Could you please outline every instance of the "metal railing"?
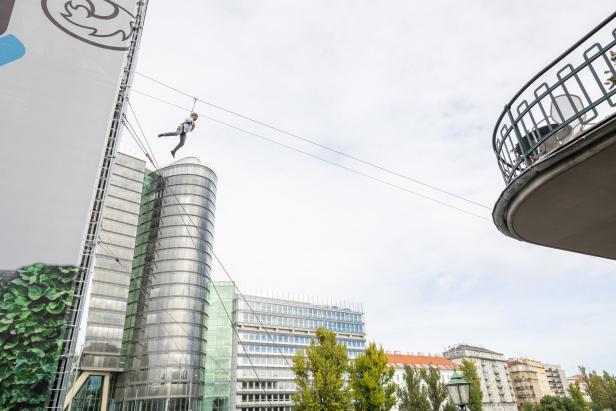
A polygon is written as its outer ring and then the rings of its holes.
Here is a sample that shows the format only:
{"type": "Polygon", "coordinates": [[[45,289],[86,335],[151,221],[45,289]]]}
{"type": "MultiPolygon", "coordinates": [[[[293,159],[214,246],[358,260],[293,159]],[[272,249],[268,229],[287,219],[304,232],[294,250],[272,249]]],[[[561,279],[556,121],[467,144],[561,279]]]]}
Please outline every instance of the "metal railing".
{"type": "Polygon", "coordinates": [[[584,135],[589,129],[616,113],[616,11],[557,58],[522,87],[505,107],[497,122],[493,134],[493,148],[506,185],[511,182],[524,171],[553,152],[584,135]]]}

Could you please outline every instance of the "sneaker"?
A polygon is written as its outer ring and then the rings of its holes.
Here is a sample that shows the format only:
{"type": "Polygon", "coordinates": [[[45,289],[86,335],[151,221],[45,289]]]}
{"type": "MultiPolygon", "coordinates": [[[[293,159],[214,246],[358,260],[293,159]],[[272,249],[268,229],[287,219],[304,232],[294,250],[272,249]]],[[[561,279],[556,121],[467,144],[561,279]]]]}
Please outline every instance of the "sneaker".
{"type": "Polygon", "coordinates": [[[175,157],[175,152],[173,151],[171,151],[171,154],[174,159],[175,157]]]}

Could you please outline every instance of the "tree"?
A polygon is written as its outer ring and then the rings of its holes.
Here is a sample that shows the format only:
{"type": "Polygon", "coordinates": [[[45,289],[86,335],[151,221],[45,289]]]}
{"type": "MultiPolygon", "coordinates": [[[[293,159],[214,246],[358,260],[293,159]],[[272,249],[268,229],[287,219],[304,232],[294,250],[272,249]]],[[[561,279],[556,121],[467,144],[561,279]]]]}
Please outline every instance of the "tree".
{"type": "Polygon", "coordinates": [[[589,411],[591,410],[590,406],[584,397],[584,393],[583,393],[581,388],[577,382],[569,386],[568,389],[569,394],[573,402],[578,406],[585,411],[589,411]]]}
{"type": "Polygon", "coordinates": [[[544,396],[538,404],[532,404],[528,403],[524,404],[523,410],[526,411],[583,411],[584,409],[577,404],[570,398],[555,396],[544,396]]]}
{"type": "Polygon", "coordinates": [[[449,395],[447,387],[441,380],[439,371],[434,367],[430,366],[428,370],[422,369],[420,373],[421,377],[426,383],[426,393],[431,405],[431,411],[440,411],[442,404],[448,399],[449,395]]]}
{"type": "Polygon", "coordinates": [[[460,367],[460,371],[461,371],[464,379],[470,383],[470,401],[467,407],[472,411],[483,411],[483,406],[482,402],[483,396],[481,389],[481,384],[480,379],[478,375],[477,368],[473,361],[468,359],[464,358],[460,367]]]}
{"type": "Polygon", "coordinates": [[[305,350],[298,351],[294,357],[292,369],[295,373],[295,380],[298,390],[292,397],[294,405],[294,410],[301,411],[347,411],[351,409],[351,391],[346,387],[344,377],[348,369],[348,354],[345,346],[336,342],[335,333],[319,327],[316,331],[316,337],[305,350]]]}
{"type": "Polygon", "coordinates": [[[583,377],[586,387],[587,392],[591,399],[591,409],[594,411],[604,410],[609,409],[616,410],[616,376],[608,374],[605,370],[602,375],[601,375],[594,371],[587,373],[585,367],[580,367],[580,371],[583,377]]]}
{"type": "Polygon", "coordinates": [[[404,386],[398,389],[398,395],[400,400],[399,407],[399,411],[431,411],[430,402],[428,401],[426,389],[422,384],[420,373],[416,371],[410,366],[406,365],[404,369],[404,386]]]}
{"type": "Polygon", "coordinates": [[[356,358],[351,368],[350,382],[353,392],[353,401],[355,410],[360,411],[386,411],[391,409],[395,405],[397,400],[395,396],[396,388],[393,378],[395,370],[388,366],[388,359],[382,347],[378,348],[373,341],[362,354],[356,358]]]}

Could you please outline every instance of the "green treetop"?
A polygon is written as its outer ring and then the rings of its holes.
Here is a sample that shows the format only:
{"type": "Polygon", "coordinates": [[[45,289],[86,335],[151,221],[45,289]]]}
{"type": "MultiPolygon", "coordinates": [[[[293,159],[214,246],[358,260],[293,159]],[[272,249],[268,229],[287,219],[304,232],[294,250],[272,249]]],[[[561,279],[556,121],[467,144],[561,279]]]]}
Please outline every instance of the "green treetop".
{"type": "Polygon", "coordinates": [[[426,393],[431,405],[431,411],[440,411],[443,403],[449,399],[449,393],[447,387],[441,380],[440,373],[437,368],[430,366],[428,370],[422,369],[420,373],[421,377],[425,382],[426,386],[426,393]]]}
{"type": "Polygon", "coordinates": [[[464,358],[460,367],[463,377],[466,381],[470,383],[470,401],[467,407],[472,411],[483,411],[483,406],[482,401],[483,395],[481,389],[481,385],[480,380],[475,363],[471,360],[464,358]]]}
{"type": "Polygon", "coordinates": [[[353,402],[355,410],[360,411],[386,411],[391,409],[395,405],[397,400],[395,396],[396,386],[393,381],[394,369],[388,366],[388,359],[382,347],[377,348],[376,344],[373,341],[362,354],[356,358],[351,368],[350,383],[353,393],[353,402]]]}
{"type": "Polygon", "coordinates": [[[399,411],[431,411],[430,403],[427,397],[426,389],[422,384],[422,380],[419,372],[418,372],[411,367],[406,365],[404,369],[404,385],[398,389],[398,396],[400,401],[399,406],[399,411]]]}
{"type": "Polygon", "coordinates": [[[345,384],[344,376],[348,370],[348,354],[345,346],[336,342],[335,333],[319,327],[316,331],[316,337],[305,350],[301,350],[294,356],[292,369],[295,373],[295,380],[298,392],[292,396],[294,411],[347,411],[351,409],[351,391],[345,384]]]}
{"type": "Polygon", "coordinates": [[[577,404],[570,398],[554,396],[546,396],[541,399],[540,403],[536,404],[532,404],[528,403],[524,404],[523,411],[584,411],[584,409],[577,404]]]}

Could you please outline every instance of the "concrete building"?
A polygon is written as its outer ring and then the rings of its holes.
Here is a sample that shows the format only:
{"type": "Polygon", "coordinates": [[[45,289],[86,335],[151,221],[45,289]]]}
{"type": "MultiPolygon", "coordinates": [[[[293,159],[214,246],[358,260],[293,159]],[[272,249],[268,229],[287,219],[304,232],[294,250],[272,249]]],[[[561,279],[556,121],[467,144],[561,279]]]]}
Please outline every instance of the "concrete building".
{"type": "Polygon", "coordinates": [[[211,286],[208,313],[209,318],[206,349],[204,410],[227,411],[291,411],[291,396],[295,391],[294,373],[290,367],[295,353],[309,345],[318,327],[323,327],[336,333],[338,341],[347,347],[350,358],[354,358],[364,350],[365,336],[363,314],[360,307],[355,305],[313,303],[308,301],[240,294],[232,282],[212,282],[211,286]]]}
{"type": "Polygon", "coordinates": [[[575,376],[567,377],[567,388],[572,385],[579,385],[584,395],[584,399],[588,402],[591,402],[591,398],[588,394],[587,390],[587,386],[585,381],[582,375],[573,375],[575,376]]]}
{"type": "Polygon", "coordinates": [[[544,366],[541,362],[528,359],[514,359],[507,362],[511,381],[516,395],[518,409],[522,410],[524,403],[539,403],[544,396],[553,395],[544,366]]]}
{"type": "Polygon", "coordinates": [[[458,364],[465,358],[473,361],[477,368],[481,383],[481,388],[483,395],[483,407],[485,411],[517,411],[514,393],[507,373],[506,364],[506,360],[502,354],[480,347],[463,344],[459,344],[449,348],[448,350],[444,352],[444,357],[458,364]]]}
{"type": "Polygon", "coordinates": [[[294,374],[290,367],[293,356],[297,351],[307,347],[315,336],[316,328],[323,327],[336,333],[338,341],[346,346],[351,360],[364,351],[365,341],[364,316],[360,306],[352,304],[348,305],[339,303],[322,304],[298,300],[276,298],[253,295],[245,295],[246,300],[236,295],[236,305],[235,320],[240,343],[235,344],[236,385],[235,411],[291,411],[291,395],[295,391],[294,374]],[[252,369],[254,365],[256,372],[252,369]]]}
{"type": "MultiPolygon", "coordinates": [[[[445,385],[448,382],[455,371],[457,364],[450,360],[441,356],[434,356],[419,354],[415,355],[409,354],[387,353],[388,361],[389,366],[395,368],[394,381],[400,388],[404,388],[404,372],[406,365],[418,371],[423,369],[436,368],[439,372],[441,380],[445,385]]],[[[398,411],[398,403],[391,410],[398,411]]]]}
{"type": "Polygon", "coordinates": [[[559,365],[547,364],[543,364],[546,374],[550,389],[553,394],[559,396],[566,396],[568,386],[567,379],[565,372],[559,365]]]}

